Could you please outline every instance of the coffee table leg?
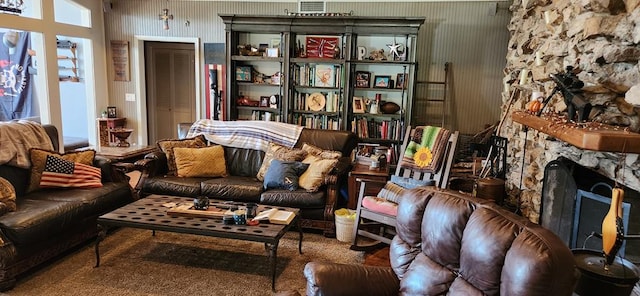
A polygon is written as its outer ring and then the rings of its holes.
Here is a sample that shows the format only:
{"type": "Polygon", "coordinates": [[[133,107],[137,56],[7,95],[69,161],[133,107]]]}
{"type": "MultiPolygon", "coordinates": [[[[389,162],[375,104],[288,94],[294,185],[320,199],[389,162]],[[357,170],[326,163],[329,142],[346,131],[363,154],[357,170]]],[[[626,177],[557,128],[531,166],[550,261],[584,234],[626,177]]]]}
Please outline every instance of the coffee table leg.
{"type": "Polygon", "coordinates": [[[275,280],[276,272],[277,258],[277,254],[278,242],[274,243],[276,244],[265,243],[265,248],[267,248],[269,252],[269,259],[271,267],[272,281],[272,291],[275,291],[275,280]]]}
{"type": "Polygon", "coordinates": [[[299,234],[299,254],[302,254],[302,250],[303,232],[300,224],[300,219],[299,216],[296,220],[296,226],[298,230],[299,234]]]}
{"type": "Polygon", "coordinates": [[[97,225],[98,233],[96,239],[95,245],[96,263],[95,268],[99,267],[100,263],[99,247],[99,243],[106,237],[106,234],[107,228],[99,224],[97,225]]]}

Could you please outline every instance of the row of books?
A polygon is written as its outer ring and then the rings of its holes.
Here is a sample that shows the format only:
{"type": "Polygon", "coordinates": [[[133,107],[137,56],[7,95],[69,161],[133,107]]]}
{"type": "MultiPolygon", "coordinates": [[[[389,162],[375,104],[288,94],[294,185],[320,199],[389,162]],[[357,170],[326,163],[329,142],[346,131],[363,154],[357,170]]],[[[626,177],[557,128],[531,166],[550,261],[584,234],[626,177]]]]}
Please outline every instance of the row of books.
{"type": "Polygon", "coordinates": [[[248,115],[244,115],[240,114],[238,116],[240,120],[254,120],[271,121],[275,121],[280,122],[281,120],[281,115],[279,114],[275,114],[271,112],[259,111],[255,110],[250,112],[252,113],[248,115]]]}
{"type": "Polygon", "coordinates": [[[339,65],[327,64],[300,64],[293,72],[293,81],[299,86],[322,87],[341,87],[342,69],[339,65]]]}
{"type": "MultiPolygon", "coordinates": [[[[322,92],[325,98],[325,107],[320,111],[333,112],[338,112],[341,110],[340,101],[340,95],[334,92],[330,92],[326,93],[322,92]]],[[[311,94],[307,93],[296,93],[293,100],[293,110],[300,110],[309,111],[311,110],[307,104],[308,98],[311,94]]]]}
{"type": "Polygon", "coordinates": [[[402,126],[400,120],[387,120],[377,121],[373,119],[369,120],[365,118],[354,118],[351,125],[352,131],[361,138],[375,138],[387,140],[402,140],[402,132],[401,130],[402,126]]]}
{"type": "Polygon", "coordinates": [[[305,128],[318,129],[339,130],[340,128],[341,119],[335,116],[320,115],[298,114],[293,114],[293,122],[300,126],[304,126],[305,128]]]}

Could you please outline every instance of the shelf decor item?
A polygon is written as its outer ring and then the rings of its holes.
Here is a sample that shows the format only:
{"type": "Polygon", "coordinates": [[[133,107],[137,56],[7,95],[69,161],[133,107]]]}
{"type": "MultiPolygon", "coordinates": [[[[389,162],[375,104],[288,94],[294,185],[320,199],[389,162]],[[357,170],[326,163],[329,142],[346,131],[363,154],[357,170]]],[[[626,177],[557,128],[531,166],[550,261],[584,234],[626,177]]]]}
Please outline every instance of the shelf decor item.
{"type": "Polygon", "coordinates": [[[250,82],[252,81],[252,67],[250,66],[240,66],[236,67],[236,79],[237,81],[250,82]]]}
{"type": "Polygon", "coordinates": [[[395,88],[400,89],[406,89],[406,84],[405,73],[398,73],[396,77],[396,83],[395,88]]]}
{"type": "Polygon", "coordinates": [[[321,93],[311,93],[307,98],[307,103],[306,101],[308,108],[312,111],[320,111],[324,108],[326,104],[326,100],[325,96],[321,93]]]}
{"type": "Polygon", "coordinates": [[[353,113],[365,113],[365,103],[362,97],[353,97],[353,113]]]}
{"type": "Polygon", "coordinates": [[[307,36],[306,39],[306,53],[307,57],[312,58],[336,58],[338,55],[340,50],[339,45],[339,37],[327,37],[311,36],[307,36]]]}
{"type": "Polygon", "coordinates": [[[370,72],[362,71],[357,71],[356,74],[356,87],[359,88],[369,88],[370,86],[370,78],[371,74],[370,72]]]}
{"type": "Polygon", "coordinates": [[[390,83],[390,76],[375,76],[374,85],[373,87],[376,88],[389,88],[391,84],[390,83]]]}
{"type": "Polygon", "coordinates": [[[117,118],[117,114],[116,107],[110,106],[108,107],[107,108],[107,117],[110,118],[117,118]]]}

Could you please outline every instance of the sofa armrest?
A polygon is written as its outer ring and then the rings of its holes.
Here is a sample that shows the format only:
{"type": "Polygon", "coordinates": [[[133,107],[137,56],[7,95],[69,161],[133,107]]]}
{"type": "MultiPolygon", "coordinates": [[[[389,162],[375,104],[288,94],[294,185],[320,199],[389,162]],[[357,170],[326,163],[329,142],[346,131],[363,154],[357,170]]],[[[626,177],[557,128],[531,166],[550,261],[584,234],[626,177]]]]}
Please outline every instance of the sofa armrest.
{"type": "Polygon", "coordinates": [[[315,262],[310,262],[305,265],[304,271],[304,275],[307,281],[307,295],[398,295],[399,291],[399,280],[391,268],[350,264],[346,264],[315,262]]]}
{"type": "Polygon", "coordinates": [[[93,166],[100,168],[102,176],[101,178],[102,182],[128,182],[128,177],[126,176],[124,171],[120,170],[115,167],[110,159],[102,156],[96,155],[94,158],[93,166]]]}

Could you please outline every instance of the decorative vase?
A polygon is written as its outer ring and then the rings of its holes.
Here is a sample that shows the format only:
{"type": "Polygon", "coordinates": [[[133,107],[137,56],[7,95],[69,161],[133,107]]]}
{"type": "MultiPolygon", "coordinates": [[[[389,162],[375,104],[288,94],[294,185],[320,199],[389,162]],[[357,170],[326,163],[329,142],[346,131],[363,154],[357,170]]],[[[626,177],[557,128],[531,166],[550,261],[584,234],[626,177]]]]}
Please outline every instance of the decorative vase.
{"type": "Polygon", "coordinates": [[[209,206],[210,202],[208,197],[206,196],[199,196],[194,199],[194,208],[197,210],[207,210],[209,206]]]}

